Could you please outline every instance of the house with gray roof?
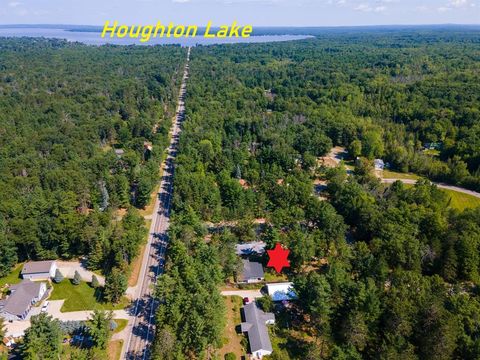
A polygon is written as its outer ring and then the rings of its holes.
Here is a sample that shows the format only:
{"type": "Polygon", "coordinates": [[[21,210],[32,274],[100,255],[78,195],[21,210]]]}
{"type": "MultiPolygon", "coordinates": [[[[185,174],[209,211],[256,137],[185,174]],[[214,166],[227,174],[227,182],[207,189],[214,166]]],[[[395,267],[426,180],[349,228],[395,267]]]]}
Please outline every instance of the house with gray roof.
{"type": "Polygon", "coordinates": [[[270,355],[273,351],[272,345],[270,340],[267,325],[275,324],[275,317],[273,313],[266,313],[257,307],[256,302],[252,302],[243,306],[243,313],[245,321],[241,323],[241,330],[243,333],[247,333],[250,348],[250,352],[254,358],[259,359],[263,358],[263,356],[270,355]]]}
{"type": "Polygon", "coordinates": [[[256,283],[260,282],[264,280],[264,272],[262,264],[258,262],[254,262],[244,259],[242,261],[242,266],[241,270],[237,276],[237,283],[256,283]]]}
{"type": "Polygon", "coordinates": [[[44,282],[34,282],[28,279],[27,279],[18,284],[10,286],[10,294],[8,298],[1,301],[0,304],[0,315],[8,321],[25,320],[33,305],[42,299],[47,290],[47,284],[44,282]]]}
{"type": "Polygon", "coordinates": [[[56,261],[33,261],[25,263],[22,269],[21,274],[23,279],[38,280],[47,280],[54,277],[57,267],[56,261]]]}

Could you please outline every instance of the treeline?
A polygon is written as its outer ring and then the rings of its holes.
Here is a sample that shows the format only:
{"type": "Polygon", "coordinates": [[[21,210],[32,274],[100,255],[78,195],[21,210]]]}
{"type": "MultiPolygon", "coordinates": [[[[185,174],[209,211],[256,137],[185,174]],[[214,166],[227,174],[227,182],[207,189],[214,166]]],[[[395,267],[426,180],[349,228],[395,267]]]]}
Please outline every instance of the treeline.
{"type": "Polygon", "coordinates": [[[129,262],[136,254],[139,237],[143,236],[143,220],[132,210],[120,224],[116,223],[118,209],[145,205],[158,178],[158,170],[163,151],[167,143],[170,120],[175,108],[175,97],[180,79],[178,72],[186,50],[179,47],[118,47],[114,46],[94,47],[57,40],[22,39],[1,39],[0,44],[0,191],[0,251],[2,255],[0,276],[5,275],[16,261],[64,258],[92,254],[89,265],[93,268],[110,268],[123,261],[129,262]]]}
{"type": "MultiPolygon", "coordinates": [[[[470,137],[467,153],[460,151],[467,129],[473,134],[478,123],[478,36],[477,32],[450,33],[400,31],[370,34],[357,33],[320,35],[315,39],[296,42],[200,47],[192,49],[186,106],[187,112],[176,168],[171,253],[157,293],[162,304],[157,316],[156,359],[201,358],[211,353],[219,338],[210,332],[192,337],[193,345],[181,331],[193,328],[186,314],[195,314],[206,305],[191,301],[208,288],[212,296],[207,306],[218,306],[216,285],[236,271],[234,244],[247,239],[263,239],[270,246],[279,241],[291,249],[289,278],[294,281],[300,299],[290,309],[281,312],[273,336],[281,337],[283,346],[275,346],[271,359],[475,359],[480,356],[479,309],[479,280],[480,214],[478,209],[460,213],[450,209],[447,196],[426,181],[409,188],[398,182],[390,187],[378,183],[367,161],[361,161],[350,177],[343,168],[327,171],[318,167],[317,158],[326,154],[333,145],[346,145],[352,157],[383,158],[401,171],[415,171],[441,180],[476,187],[479,149],[470,137]],[[239,220],[235,231],[207,237],[201,221],[239,220]],[[313,182],[319,178],[329,184],[321,199],[314,195],[313,182]],[[266,218],[267,224],[258,236],[250,225],[255,217],[266,218]],[[426,142],[440,142],[440,154],[432,155],[422,149],[426,142]],[[212,279],[204,280],[200,258],[212,270],[212,279]],[[175,349],[168,355],[163,348],[175,349]],[[180,344],[169,347],[163,342],[180,344]]],[[[221,329],[220,317],[205,316],[201,325],[221,329]]]]}

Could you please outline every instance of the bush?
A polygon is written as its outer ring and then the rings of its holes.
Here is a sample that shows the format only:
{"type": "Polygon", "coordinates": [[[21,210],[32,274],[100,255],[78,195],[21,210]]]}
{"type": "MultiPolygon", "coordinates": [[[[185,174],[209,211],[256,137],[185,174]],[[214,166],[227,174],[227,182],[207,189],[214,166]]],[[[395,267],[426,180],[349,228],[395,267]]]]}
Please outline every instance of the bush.
{"type": "Polygon", "coordinates": [[[236,355],[232,352],[228,352],[230,353],[225,354],[225,360],[237,360],[237,359],[236,355]]]}

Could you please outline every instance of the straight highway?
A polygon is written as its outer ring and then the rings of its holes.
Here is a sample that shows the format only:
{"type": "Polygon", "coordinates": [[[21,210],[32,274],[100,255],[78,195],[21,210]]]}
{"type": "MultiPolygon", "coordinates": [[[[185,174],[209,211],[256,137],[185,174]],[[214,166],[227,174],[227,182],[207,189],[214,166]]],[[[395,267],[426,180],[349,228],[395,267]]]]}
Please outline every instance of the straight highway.
{"type": "Polygon", "coordinates": [[[190,56],[190,47],[187,53],[187,60],[184,68],[182,81],[178,97],[178,104],[170,132],[170,142],[167,152],[167,156],[162,166],[163,172],[158,194],[156,198],[147,247],[142,260],[142,265],[130,317],[127,326],[126,337],[120,358],[132,360],[144,360],[150,357],[150,347],[154,339],[155,329],[154,323],[156,310],[158,303],[153,296],[154,288],[157,278],[163,271],[165,260],[165,255],[168,244],[168,232],[172,196],[173,192],[174,161],[176,156],[179,136],[181,129],[181,125],[185,115],[185,107],[184,102],[186,91],[186,82],[188,78],[188,67],[190,56]]]}

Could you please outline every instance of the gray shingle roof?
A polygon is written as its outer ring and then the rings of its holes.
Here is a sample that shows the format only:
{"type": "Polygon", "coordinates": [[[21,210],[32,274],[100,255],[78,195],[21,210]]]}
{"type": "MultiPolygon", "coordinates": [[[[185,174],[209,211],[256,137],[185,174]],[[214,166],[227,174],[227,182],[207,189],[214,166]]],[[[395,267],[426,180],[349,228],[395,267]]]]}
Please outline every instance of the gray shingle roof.
{"type": "Polygon", "coordinates": [[[257,262],[251,262],[248,260],[242,260],[243,267],[240,279],[246,281],[244,280],[253,279],[264,278],[264,272],[262,264],[257,262]]]}
{"type": "Polygon", "coordinates": [[[266,325],[267,321],[275,321],[274,313],[266,313],[257,307],[256,303],[252,302],[244,306],[243,309],[245,317],[245,321],[241,325],[242,332],[247,332],[250,345],[251,352],[254,353],[260,350],[273,351],[266,325]]]}
{"type": "Polygon", "coordinates": [[[7,312],[13,315],[19,316],[23,315],[32,303],[33,299],[34,299],[39,295],[40,289],[42,283],[38,282],[33,282],[29,280],[24,280],[19,284],[11,286],[10,289],[13,293],[8,298],[2,311],[7,312]]]}
{"type": "Polygon", "coordinates": [[[54,261],[36,261],[34,262],[28,262],[24,264],[21,274],[44,273],[48,273],[54,261]]]}

